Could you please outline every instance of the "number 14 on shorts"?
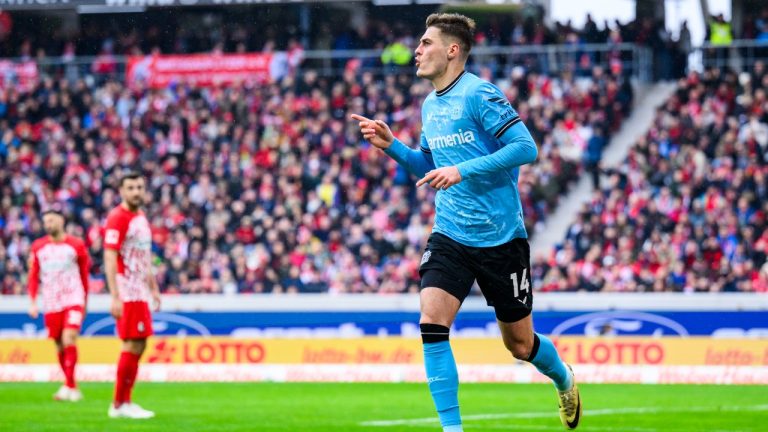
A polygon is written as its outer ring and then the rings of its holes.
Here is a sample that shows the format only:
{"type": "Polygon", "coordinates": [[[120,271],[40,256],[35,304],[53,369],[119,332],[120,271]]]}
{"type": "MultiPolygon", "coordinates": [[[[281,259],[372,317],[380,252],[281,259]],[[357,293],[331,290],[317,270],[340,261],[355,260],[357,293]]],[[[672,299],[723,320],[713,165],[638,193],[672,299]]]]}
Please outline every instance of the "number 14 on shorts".
{"type": "Polygon", "coordinates": [[[528,268],[523,268],[522,273],[522,278],[518,279],[517,272],[511,274],[510,277],[513,285],[514,297],[523,303],[526,303],[528,293],[530,292],[530,285],[526,273],[528,268]],[[525,296],[520,300],[520,295],[521,291],[526,292],[525,296]]]}

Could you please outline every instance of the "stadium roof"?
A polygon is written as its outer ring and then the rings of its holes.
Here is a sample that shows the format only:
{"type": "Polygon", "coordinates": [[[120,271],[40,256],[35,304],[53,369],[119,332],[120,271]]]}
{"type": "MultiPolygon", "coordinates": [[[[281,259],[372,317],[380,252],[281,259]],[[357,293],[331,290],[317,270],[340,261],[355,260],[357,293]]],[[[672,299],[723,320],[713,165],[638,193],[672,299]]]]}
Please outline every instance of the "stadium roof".
{"type": "MultiPolygon", "coordinates": [[[[133,8],[162,7],[207,6],[227,6],[290,3],[310,3],[308,0],[0,0],[0,10],[41,10],[64,9],[99,8],[106,12],[113,9],[117,12],[123,9],[133,8]]],[[[324,2],[331,2],[336,0],[315,0],[311,3],[324,2]]],[[[356,2],[365,0],[352,0],[356,2]]]]}

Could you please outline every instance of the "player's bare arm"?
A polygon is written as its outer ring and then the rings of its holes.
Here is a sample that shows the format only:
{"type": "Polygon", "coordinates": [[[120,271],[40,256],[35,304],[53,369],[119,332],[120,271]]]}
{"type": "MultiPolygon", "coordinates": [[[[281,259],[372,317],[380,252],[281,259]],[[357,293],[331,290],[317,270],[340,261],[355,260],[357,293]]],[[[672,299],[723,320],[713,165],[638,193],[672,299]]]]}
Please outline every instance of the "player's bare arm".
{"type": "Polygon", "coordinates": [[[33,301],[29,308],[28,313],[29,317],[33,319],[37,319],[39,315],[39,310],[37,304],[33,301]]]}
{"type": "Polygon", "coordinates": [[[39,315],[39,310],[37,304],[36,289],[31,286],[37,284],[37,280],[33,281],[32,278],[36,279],[39,269],[38,263],[33,254],[29,259],[29,270],[30,268],[29,279],[30,289],[28,290],[30,294],[30,299],[31,303],[28,311],[28,315],[33,319],[37,319],[39,315]]]}
{"type": "Polygon", "coordinates": [[[150,271],[147,276],[147,285],[149,286],[152,298],[152,306],[154,311],[159,311],[161,306],[161,299],[159,287],[156,279],[152,271],[150,271]]]}
{"type": "Polygon", "coordinates": [[[390,147],[394,140],[394,136],[386,123],[380,120],[372,120],[357,114],[352,114],[351,118],[359,122],[360,131],[365,139],[376,147],[382,149],[382,150],[390,147]]]}
{"type": "Polygon", "coordinates": [[[118,251],[107,248],[104,252],[104,264],[106,280],[108,289],[111,295],[111,302],[110,311],[113,317],[117,320],[122,314],[123,304],[119,297],[116,280],[118,251]]]}

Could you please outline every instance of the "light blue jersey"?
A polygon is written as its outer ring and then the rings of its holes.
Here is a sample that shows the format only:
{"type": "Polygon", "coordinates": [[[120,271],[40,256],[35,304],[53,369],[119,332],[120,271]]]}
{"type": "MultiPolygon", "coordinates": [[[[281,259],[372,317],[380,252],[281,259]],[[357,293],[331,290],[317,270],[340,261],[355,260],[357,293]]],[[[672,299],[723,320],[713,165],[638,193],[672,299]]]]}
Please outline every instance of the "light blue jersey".
{"type": "Polygon", "coordinates": [[[505,243],[515,238],[527,238],[518,188],[519,166],[534,161],[538,151],[530,134],[518,115],[501,91],[494,85],[470,73],[463,72],[447,88],[429,94],[422,106],[422,130],[420,150],[411,150],[397,140],[386,152],[415,175],[422,177],[431,169],[456,165],[462,177],[462,181],[446,190],[438,190],[436,198],[436,218],[433,231],[441,233],[464,245],[479,247],[490,247],[505,243]]]}

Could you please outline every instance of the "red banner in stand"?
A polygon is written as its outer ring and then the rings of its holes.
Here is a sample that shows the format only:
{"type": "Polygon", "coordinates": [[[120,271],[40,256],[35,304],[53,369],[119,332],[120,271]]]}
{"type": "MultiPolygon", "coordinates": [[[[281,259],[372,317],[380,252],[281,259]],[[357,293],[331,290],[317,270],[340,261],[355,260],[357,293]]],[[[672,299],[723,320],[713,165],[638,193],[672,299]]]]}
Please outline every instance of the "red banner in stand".
{"type": "Polygon", "coordinates": [[[5,89],[14,86],[22,91],[31,91],[39,81],[39,71],[37,65],[34,61],[19,62],[15,62],[8,60],[0,60],[0,89],[5,89]]]}
{"type": "Polygon", "coordinates": [[[154,88],[162,88],[172,84],[188,84],[205,87],[242,83],[262,83],[270,81],[273,58],[273,54],[256,53],[254,54],[209,54],[173,55],[133,56],[128,59],[126,78],[129,86],[133,87],[141,84],[154,88]]]}

